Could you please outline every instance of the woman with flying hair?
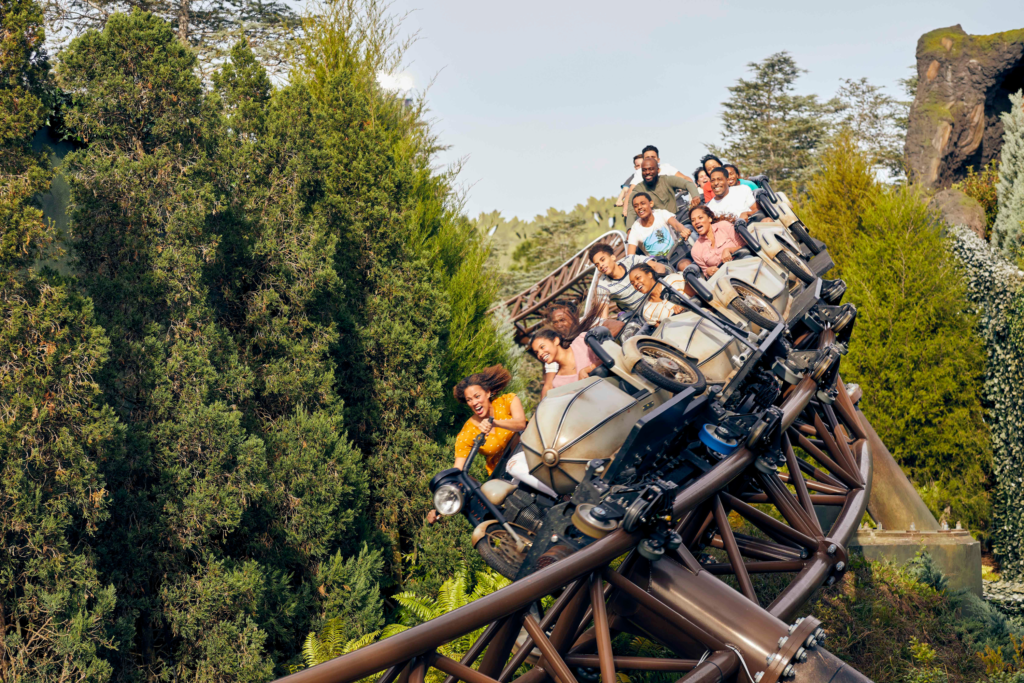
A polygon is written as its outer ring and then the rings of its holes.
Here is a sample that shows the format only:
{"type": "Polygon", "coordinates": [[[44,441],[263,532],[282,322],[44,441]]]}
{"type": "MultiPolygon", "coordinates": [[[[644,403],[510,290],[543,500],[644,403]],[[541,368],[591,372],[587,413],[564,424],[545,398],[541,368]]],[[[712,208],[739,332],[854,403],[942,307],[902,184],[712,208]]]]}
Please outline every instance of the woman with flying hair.
{"type": "MultiPolygon", "coordinates": [[[[473,411],[456,438],[454,467],[462,469],[472,448],[474,440],[482,433],[488,437],[478,451],[485,457],[485,465],[488,475],[492,474],[498,464],[505,449],[515,434],[524,430],[527,424],[523,405],[515,393],[500,394],[512,381],[512,375],[501,365],[494,365],[466,377],[456,384],[452,392],[456,400],[468,406],[473,411]]],[[[426,518],[432,524],[437,518],[436,510],[431,510],[426,518]]]]}

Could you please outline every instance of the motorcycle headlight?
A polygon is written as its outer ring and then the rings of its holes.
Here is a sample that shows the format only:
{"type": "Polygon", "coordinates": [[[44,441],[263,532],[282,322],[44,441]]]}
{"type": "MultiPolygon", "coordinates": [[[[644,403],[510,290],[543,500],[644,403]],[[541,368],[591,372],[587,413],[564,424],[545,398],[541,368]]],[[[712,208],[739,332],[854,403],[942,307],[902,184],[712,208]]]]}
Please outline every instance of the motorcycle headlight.
{"type": "Polygon", "coordinates": [[[464,498],[463,494],[460,488],[453,484],[444,484],[435,491],[433,497],[434,506],[438,513],[444,516],[448,516],[456,514],[462,509],[464,498]]]}

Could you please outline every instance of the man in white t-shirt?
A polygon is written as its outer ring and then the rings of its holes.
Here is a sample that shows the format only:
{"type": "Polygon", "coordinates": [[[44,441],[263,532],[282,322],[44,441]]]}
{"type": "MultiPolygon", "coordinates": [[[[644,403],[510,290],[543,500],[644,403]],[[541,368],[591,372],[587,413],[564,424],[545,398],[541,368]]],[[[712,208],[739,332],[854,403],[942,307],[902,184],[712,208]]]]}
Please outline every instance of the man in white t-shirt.
{"type": "Polygon", "coordinates": [[[714,198],[707,203],[708,208],[721,218],[746,220],[749,216],[758,211],[755,198],[750,189],[743,185],[729,187],[728,171],[723,167],[716,167],[710,173],[710,182],[714,198]]]}
{"type": "MultiPolygon", "coordinates": [[[[642,149],[642,159],[652,158],[659,163],[659,175],[676,176],[691,180],[690,178],[671,165],[660,161],[658,148],[653,145],[648,145],[642,149]]],[[[624,196],[626,198],[630,197],[636,185],[643,181],[642,170],[640,167],[635,167],[634,174],[630,182],[629,187],[624,196]]],[[[623,212],[624,217],[628,214],[628,206],[624,205],[623,212]]]]}
{"type": "Polygon", "coordinates": [[[634,211],[638,215],[630,229],[627,238],[627,254],[635,254],[639,251],[651,257],[665,259],[678,270],[677,263],[688,258],[689,245],[686,241],[692,231],[680,223],[673,213],[666,210],[653,208],[651,196],[645,192],[638,192],[632,198],[634,211]]]}

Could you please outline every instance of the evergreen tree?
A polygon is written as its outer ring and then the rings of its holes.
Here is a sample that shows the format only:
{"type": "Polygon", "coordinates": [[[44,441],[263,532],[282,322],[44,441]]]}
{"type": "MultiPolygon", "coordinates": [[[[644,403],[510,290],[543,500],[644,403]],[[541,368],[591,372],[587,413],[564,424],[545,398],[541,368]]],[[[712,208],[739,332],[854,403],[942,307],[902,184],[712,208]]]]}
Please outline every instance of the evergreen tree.
{"type": "MultiPolygon", "coordinates": [[[[296,88],[304,88],[317,115],[315,149],[321,150],[316,189],[323,193],[318,208],[337,240],[335,267],[341,281],[337,319],[340,340],[334,351],[337,392],[345,400],[350,435],[362,451],[371,487],[370,512],[375,527],[390,542],[389,568],[396,581],[404,578],[403,558],[412,559],[440,543],[451,547],[443,529],[424,529],[424,516],[432,505],[425,485],[433,474],[451,462],[452,450],[441,446],[453,432],[454,410],[450,386],[480,365],[505,360],[493,322],[487,314],[495,288],[480,272],[487,253],[471,223],[459,214],[448,176],[431,173],[432,159],[440,147],[427,126],[423,105],[410,107],[377,86],[377,73],[395,70],[407,44],[395,42],[400,20],[387,14],[387,5],[373,0],[348,0],[317,7],[317,19],[304,27],[302,67],[293,74],[296,88]]],[[[450,562],[462,561],[471,551],[465,538],[461,539],[462,558],[448,556],[450,562]]],[[[437,567],[438,574],[450,573],[455,567],[437,567]]]]}
{"type": "Polygon", "coordinates": [[[1001,115],[1004,128],[1004,133],[997,189],[998,195],[998,210],[992,232],[992,243],[1014,260],[1020,256],[1021,247],[1024,242],[1024,90],[1010,95],[1011,110],[1001,115]]]}
{"type": "Polygon", "coordinates": [[[227,116],[228,140],[219,159],[221,190],[230,200],[230,208],[219,216],[223,258],[214,269],[213,279],[220,283],[220,320],[231,330],[242,360],[254,370],[253,394],[244,407],[249,428],[263,439],[267,454],[268,494],[248,511],[242,551],[300,579],[291,595],[289,622],[273,627],[275,648],[294,648],[295,637],[327,617],[344,618],[353,637],[378,628],[383,612],[377,584],[381,570],[380,550],[356,552],[370,525],[364,514],[368,483],[359,452],[348,440],[343,404],[336,391],[332,348],[340,342],[336,320],[347,308],[336,263],[338,239],[325,215],[317,179],[325,168],[316,136],[323,122],[304,87],[295,85],[272,94],[268,77],[247,45],[241,42],[232,49],[231,60],[213,79],[227,116]]]}
{"type": "Polygon", "coordinates": [[[883,169],[893,177],[905,176],[904,146],[910,105],[910,101],[901,101],[885,93],[881,87],[869,83],[865,77],[858,80],[844,78],[836,96],[839,114],[838,125],[850,131],[868,158],[872,166],[883,169]]]}
{"type": "Polygon", "coordinates": [[[981,402],[985,367],[984,345],[977,335],[962,272],[950,253],[939,223],[913,189],[877,184],[868,158],[859,150],[852,134],[839,135],[822,154],[822,165],[808,183],[809,202],[801,211],[817,237],[827,242],[838,269],[849,285],[847,299],[858,307],[856,327],[842,370],[845,381],[859,383],[864,389],[863,409],[886,445],[915,482],[936,514],[951,505],[955,516],[976,529],[986,527],[990,516],[987,489],[991,455],[981,402]]]}
{"type": "Polygon", "coordinates": [[[0,556],[0,639],[4,645],[0,663],[0,678],[7,680],[107,680],[111,669],[101,656],[110,645],[115,592],[100,581],[92,547],[107,512],[109,493],[96,461],[106,458],[119,430],[111,411],[97,405],[98,389],[92,378],[106,359],[107,340],[93,318],[91,302],[75,293],[73,286],[49,273],[36,273],[32,266],[56,239],[32,198],[49,187],[50,173],[44,157],[33,155],[29,141],[46,120],[45,91],[48,86],[41,8],[27,0],[0,3],[0,149],[0,352],[5,360],[0,367],[0,404],[5,408],[0,425],[0,536],[5,551],[0,556]]]}
{"type": "Polygon", "coordinates": [[[229,556],[229,543],[253,502],[268,494],[265,444],[246,429],[237,406],[251,396],[253,377],[214,318],[206,276],[220,245],[209,218],[223,208],[212,184],[210,161],[218,142],[218,130],[195,72],[196,59],[164,21],[150,14],[113,15],[102,32],[89,32],[72,42],[61,58],[56,77],[73,100],[64,117],[67,129],[90,145],[65,159],[75,209],[72,218],[76,267],[111,340],[111,360],[99,376],[106,400],[128,426],[123,451],[103,464],[112,495],[111,518],[104,528],[103,571],[118,589],[123,627],[114,660],[121,676],[162,676],[189,673],[203,679],[265,680],[273,666],[263,653],[266,634],[256,621],[271,579],[262,567],[229,556]]]}
{"type": "Polygon", "coordinates": [[[771,180],[784,189],[799,188],[810,172],[814,154],[828,135],[830,128],[828,116],[834,112],[835,103],[820,103],[816,95],[797,95],[794,91],[799,75],[804,72],[786,51],[771,55],[763,61],[748,63],[752,78],[738,80],[737,84],[729,87],[730,97],[724,103],[722,145],[711,148],[714,153],[738,164],[747,175],[767,174],[771,180]]]}
{"type": "Polygon", "coordinates": [[[62,48],[71,40],[90,30],[102,30],[108,20],[116,13],[128,13],[137,10],[153,13],[169,22],[181,42],[194,48],[200,57],[200,68],[209,76],[228,56],[231,46],[241,39],[247,40],[267,67],[279,73],[286,71],[290,44],[299,26],[299,17],[288,3],[275,0],[44,0],[47,22],[52,33],[51,40],[62,48]]]}
{"type": "Polygon", "coordinates": [[[846,129],[830,139],[819,155],[815,173],[809,178],[806,188],[806,199],[799,212],[815,237],[825,242],[835,263],[833,276],[842,277],[847,266],[855,257],[854,241],[861,228],[862,216],[874,197],[881,191],[881,185],[875,180],[869,160],[860,148],[852,132],[846,129]]]}

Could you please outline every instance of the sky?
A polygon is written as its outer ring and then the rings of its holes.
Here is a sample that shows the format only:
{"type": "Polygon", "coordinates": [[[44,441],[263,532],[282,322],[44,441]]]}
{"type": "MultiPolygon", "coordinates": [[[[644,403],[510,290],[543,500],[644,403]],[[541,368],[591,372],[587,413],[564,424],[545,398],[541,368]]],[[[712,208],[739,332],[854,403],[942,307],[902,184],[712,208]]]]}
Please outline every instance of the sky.
{"type": "Polygon", "coordinates": [[[798,92],[831,97],[843,78],[864,78],[901,96],[898,80],[912,74],[917,40],[925,32],[959,23],[969,34],[988,34],[1024,27],[1024,3],[1019,0],[955,0],[842,2],[643,0],[636,2],[537,0],[394,0],[392,11],[407,15],[403,28],[419,37],[407,54],[406,68],[393,80],[424,94],[442,142],[451,148],[437,158],[441,167],[463,160],[459,180],[466,193],[467,215],[498,210],[503,216],[529,219],[551,207],[568,209],[592,196],[613,196],[632,168],[632,156],[648,143],[659,147],[662,160],[689,174],[720,133],[719,117],[730,86],[748,74],[748,64],[786,49],[806,72],[798,82],[798,92]]]}

